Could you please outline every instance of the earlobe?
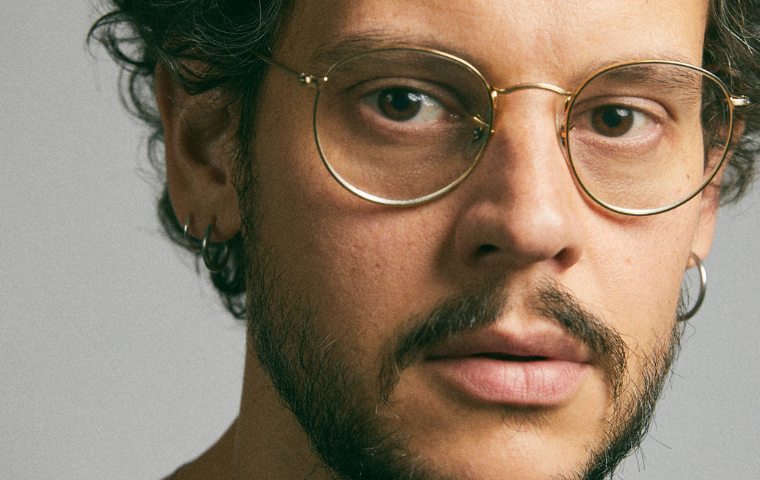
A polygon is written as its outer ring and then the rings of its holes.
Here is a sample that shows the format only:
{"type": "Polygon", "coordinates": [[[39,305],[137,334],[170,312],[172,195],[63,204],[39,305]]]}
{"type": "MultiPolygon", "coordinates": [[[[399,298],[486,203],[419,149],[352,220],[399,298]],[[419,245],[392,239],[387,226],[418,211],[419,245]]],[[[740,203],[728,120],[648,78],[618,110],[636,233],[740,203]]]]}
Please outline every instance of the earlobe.
{"type": "Polygon", "coordinates": [[[227,104],[219,100],[218,95],[213,92],[190,96],[165,67],[160,64],[156,67],[155,80],[156,98],[163,125],[167,180],[171,200],[174,211],[181,224],[191,213],[194,219],[189,227],[191,236],[202,237],[205,226],[215,223],[212,241],[222,241],[231,237],[240,230],[240,221],[236,191],[232,175],[235,152],[234,144],[237,121],[227,104]]]}

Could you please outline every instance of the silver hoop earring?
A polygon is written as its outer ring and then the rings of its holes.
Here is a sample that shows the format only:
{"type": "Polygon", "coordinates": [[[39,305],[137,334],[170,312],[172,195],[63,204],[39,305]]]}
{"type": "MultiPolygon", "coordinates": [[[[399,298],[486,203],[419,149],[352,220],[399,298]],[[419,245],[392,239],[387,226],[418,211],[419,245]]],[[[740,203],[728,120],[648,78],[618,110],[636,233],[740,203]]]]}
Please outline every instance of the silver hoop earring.
{"type": "Polygon", "coordinates": [[[689,310],[680,316],[679,320],[684,321],[688,320],[694,316],[700,308],[703,302],[706,293],[707,281],[706,270],[702,262],[697,255],[691,252],[690,256],[693,258],[696,264],[700,278],[700,288],[698,297],[694,306],[689,310]]]}
{"type": "Polygon", "coordinates": [[[184,225],[183,230],[184,238],[188,246],[192,251],[197,253],[201,252],[202,248],[201,241],[192,237],[189,232],[189,225],[192,218],[192,214],[189,214],[184,225]]]}
{"type": "Polygon", "coordinates": [[[229,258],[230,252],[228,245],[225,243],[221,257],[218,262],[214,262],[210,255],[210,238],[215,226],[215,223],[211,223],[206,229],[202,241],[201,252],[205,265],[210,271],[215,273],[223,270],[224,269],[229,258]]]}

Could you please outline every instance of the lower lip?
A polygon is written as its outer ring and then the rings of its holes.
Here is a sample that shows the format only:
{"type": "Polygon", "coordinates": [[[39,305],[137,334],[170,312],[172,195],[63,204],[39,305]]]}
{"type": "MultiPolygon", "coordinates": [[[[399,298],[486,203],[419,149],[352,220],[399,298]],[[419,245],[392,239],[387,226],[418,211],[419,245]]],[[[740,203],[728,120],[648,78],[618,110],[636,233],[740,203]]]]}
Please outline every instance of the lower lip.
{"type": "Polygon", "coordinates": [[[431,359],[429,364],[444,382],[472,399],[488,403],[509,404],[519,406],[559,406],[570,400],[580,387],[587,374],[591,371],[591,365],[561,360],[513,361],[500,360],[487,357],[455,357],[431,359]]]}

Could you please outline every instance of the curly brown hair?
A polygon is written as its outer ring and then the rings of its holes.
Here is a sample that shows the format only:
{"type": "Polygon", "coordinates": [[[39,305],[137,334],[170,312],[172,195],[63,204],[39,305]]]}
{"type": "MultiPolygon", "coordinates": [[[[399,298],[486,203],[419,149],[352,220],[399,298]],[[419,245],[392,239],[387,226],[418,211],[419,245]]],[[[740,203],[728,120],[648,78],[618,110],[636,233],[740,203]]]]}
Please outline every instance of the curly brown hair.
{"type": "MultiPolygon", "coordinates": [[[[169,239],[186,248],[181,225],[176,217],[168,195],[163,168],[163,130],[154,95],[154,72],[159,62],[166,66],[189,94],[193,95],[216,90],[238,106],[241,113],[236,139],[236,166],[241,173],[249,157],[253,122],[258,90],[267,67],[251,51],[270,52],[292,6],[292,0],[112,0],[108,2],[109,12],[98,19],[89,31],[88,40],[100,43],[121,67],[120,89],[122,101],[129,111],[149,126],[148,157],[162,179],[164,189],[157,205],[159,218],[169,239]],[[200,70],[187,68],[188,63],[204,65],[200,70]]],[[[722,203],[736,202],[752,182],[760,149],[760,0],[714,0],[711,5],[702,64],[723,80],[733,92],[748,97],[753,103],[739,114],[744,126],[741,138],[734,140],[730,159],[721,186],[722,203]]],[[[242,234],[238,234],[226,242],[232,254],[223,271],[209,274],[227,309],[237,318],[246,318],[246,258],[242,234]]]]}

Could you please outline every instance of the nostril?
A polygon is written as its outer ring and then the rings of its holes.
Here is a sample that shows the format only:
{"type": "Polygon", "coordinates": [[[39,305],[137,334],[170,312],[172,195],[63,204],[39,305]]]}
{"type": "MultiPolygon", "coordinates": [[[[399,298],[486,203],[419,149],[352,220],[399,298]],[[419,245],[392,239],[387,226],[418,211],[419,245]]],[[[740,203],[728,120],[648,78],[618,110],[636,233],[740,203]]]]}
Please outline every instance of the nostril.
{"type": "Polygon", "coordinates": [[[477,253],[479,256],[489,254],[499,249],[495,246],[491,244],[483,244],[485,245],[480,245],[477,250],[477,253]]]}

